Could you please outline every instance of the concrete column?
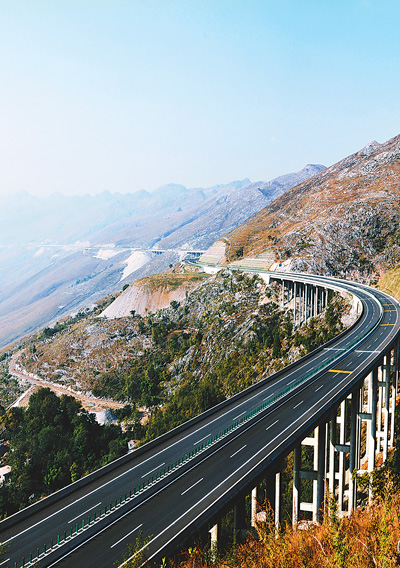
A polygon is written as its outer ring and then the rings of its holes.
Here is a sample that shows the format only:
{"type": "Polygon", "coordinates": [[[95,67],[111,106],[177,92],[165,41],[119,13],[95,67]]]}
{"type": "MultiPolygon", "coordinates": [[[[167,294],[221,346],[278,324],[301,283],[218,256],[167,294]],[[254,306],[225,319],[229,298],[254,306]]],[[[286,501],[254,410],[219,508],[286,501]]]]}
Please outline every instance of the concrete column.
{"type": "Polygon", "coordinates": [[[335,470],[335,456],[336,434],[337,425],[336,416],[336,412],[332,414],[330,422],[330,430],[329,453],[329,493],[333,496],[335,492],[335,479],[336,475],[335,470]]]}
{"type": "Polygon", "coordinates": [[[212,561],[215,562],[217,558],[218,554],[218,524],[215,524],[209,531],[211,540],[210,544],[212,561]]]}
{"type": "Polygon", "coordinates": [[[236,543],[237,536],[241,529],[246,529],[246,516],[245,499],[246,498],[242,497],[238,499],[234,508],[234,532],[233,539],[236,543]]]}
{"type": "Polygon", "coordinates": [[[299,518],[300,496],[300,479],[301,455],[301,447],[299,444],[294,450],[294,465],[293,488],[293,498],[292,521],[293,525],[297,524],[299,518]]]}
{"type": "Polygon", "coordinates": [[[395,423],[395,419],[396,397],[396,389],[394,384],[392,384],[391,387],[391,394],[390,415],[390,427],[389,444],[389,448],[393,448],[394,446],[395,423]]]}
{"type": "Polygon", "coordinates": [[[257,493],[257,487],[254,487],[251,493],[251,526],[254,527],[256,526],[257,516],[257,508],[258,504],[257,493]]]}
{"type": "MultiPolygon", "coordinates": [[[[338,510],[340,515],[344,514],[343,513],[344,496],[345,480],[345,472],[344,467],[345,453],[340,450],[339,457],[338,487],[338,510]]],[[[340,415],[338,419],[339,427],[339,443],[342,448],[345,444],[345,436],[346,414],[346,400],[343,400],[340,406],[340,415]]]]}
{"type": "Polygon", "coordinates": [[[313,312],[313,317],[316,317],[318,314],[318,294],[319,288],[316,286],[314,289],[314,293],[313,312]]]}
{"type": "MultiPolygon", "coordinates": [[[[377,367],[372,370],[371,385],[371,404],[370,408],[371,412],[371,423],[369,444],[368,448],[369,452],[368,459],[368,471],[372,472],[375,467],[376,447],[376,430],[377,408],[378,384],[378,369],[377,367]]],[[[372,480],[370,477],[369,490],[369,501],[371,504],[373,498],[372,489],[372,480]]]]}
{"type": "Polygon", "coordinates": [[[383,463],[387,460],[388,451],[389,433],[389,415],[390,393],[390,353],[385,356],[384,361],[384,381],[385,395],[384,402],[385,404],[383,412],[384,423],[383,434],[383,463]]]}
{"type": "Polygon", "coordinates": [[[399,354],[400,348],[400,342],[398,342],[395,346],[394,351],[395,355],[394,362],[394,377],[395,395],[397,396],[399,389],[399,358],[400,352],[399,354]]]}
{"type": "Polygon", "coordinates": [[[359,468],[357,463],[358,449],[358,439],[359,419],[358,415],[359,411],[360,391],[359,388],[351,394],[351,412],[350,435],[350,448],[349,471],[349,513],[353,512],[356,505],[357,484],[356,479],[353,479],[353,474],[354,470],[359,468]]]}
{"type": "Polygon", "coordinates": [[[316,450],[314,454],[314,464],[317,464],[318,477],[316,482],[314,482],[316,491],[315,498],[315,519],[312,519],[319,523],[322,519],[325,489],[325,465],[326,461],[325,457],[326,443],[326,429],[325,425],[320,425],[316,430],[315,435],[317,438],[316,450]]]}
{"type": "Polygon", "coordinates": [[[383,434],[382,418],[383,414],[383,387],[384,383],[383,378],[383,360],[378,369],[378,399],[377,404],[378,402],[377,413],[377,430],[376,434],[377,442],[377,451],[380,452],[383,448],[382,440],[383,434]]]}
{"type": "Polygon", "coordinates": [[[389,413],[390,417],[389,440],[389,448],[393,448],[394,442],[394,434],[395,418],[396,396],[396,365],[396,348],[393,349],[393,365],[390,360],[391,377],[390,394],[390,402],[389,413]]]}
{"type": "Polygon", "coordinates": [[[277,530],[279,529],[280,523],[280,499],[281,487],[280,482],[281,478],[280,476],[280,472],[278,472],[275,476],[275,501],[274,505],[275,525],[277,530]]]}

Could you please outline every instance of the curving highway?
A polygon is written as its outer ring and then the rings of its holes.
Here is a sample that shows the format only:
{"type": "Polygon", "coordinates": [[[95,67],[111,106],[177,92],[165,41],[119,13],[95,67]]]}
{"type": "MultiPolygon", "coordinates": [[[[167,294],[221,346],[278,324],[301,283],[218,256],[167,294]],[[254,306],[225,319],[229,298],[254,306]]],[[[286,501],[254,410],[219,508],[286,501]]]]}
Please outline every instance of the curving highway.
{"type": "Polygon", "coordinates": [[[328,278],[287,274],[273,274],[274,278],[307,282],[330,288],[347,290],[359,298],[363,308],[360,318],[351,329],[327,345],[201,416],[179,429],[136,452],[116,466],[103,468],[103,474],[83,487],[77,484],[74,491],[37,511],[34,505],[28,518],[16,517],[15,524],[0,522],[0,541],[8,543],[8,551],[0,563],[0,567],[31,566],[38,556],[40,566],[103,568],[113,566],[116,561],[123,567],[122,557],[127,551],[127,544],[135,541],[138,534],[151,535],[148,556],[155,561],[170,553],[208,524],[217,520],[222,512],[233,505],[237,496],[255,485],[267,467],[272,468],[327,415],[365,376],[394,344],[400,333],[400,303],[376,289],[328,278]]]}

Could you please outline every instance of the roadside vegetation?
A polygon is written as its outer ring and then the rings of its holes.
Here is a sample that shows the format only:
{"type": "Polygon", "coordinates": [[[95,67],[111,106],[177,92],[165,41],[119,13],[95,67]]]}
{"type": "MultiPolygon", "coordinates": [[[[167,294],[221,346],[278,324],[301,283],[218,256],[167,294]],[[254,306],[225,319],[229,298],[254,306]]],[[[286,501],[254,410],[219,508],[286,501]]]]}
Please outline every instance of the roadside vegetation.
{"type": "Polygon", "coordinates": [[[123,434],[119,426],[99,425],[92,414],[87,413],[73,397],[64,395],[59,398],[48,388],[40,390],[32,395],[27,408],[14,407],[6,410],[0,406],[0,429],[3,439],[2,448],[6,453],[1,460],[12,468],[9,479],[0,486],[0,519],[61,488],[125,453],[130,432],[123,434]]]}
{"type": "Polygon", "coordinates": [[[76,317],[45,330],[25,343],[24,367],[41,375],[47,369],[46,379],[61,383],[79,367],[80,376],[87,373],[87,387],[94,395],[126,401],[125,407],[115,412],[120,426],[102,426],[70,396],[58,398],[48,389],[43,389],[31,396],[28,408],[0,409],[0,425],[9,450],[1,460],[1,465],[11,465],[10,479],[0,487],[0,515],[9,514],[83,476],[125,452],[129,438],[144,442],[154,438],[242,390],[320,345],[342,329],[341,317],[346,309],[344,299],[333,295],[325,312],[294,333],[291,312],[279,308],[277,301],[281,293],[280,286],[268,286],[258,277],[225,271],[205,282],[181,303],[172,301],[169,308],[143,318],[136,315],[109,322],[92,313],[76,317]],[[102,355],[96,368],[93,363],[93,350],[102,355]],[[147,409],[148,421],[143,423],[143,406],[147,409]]]}

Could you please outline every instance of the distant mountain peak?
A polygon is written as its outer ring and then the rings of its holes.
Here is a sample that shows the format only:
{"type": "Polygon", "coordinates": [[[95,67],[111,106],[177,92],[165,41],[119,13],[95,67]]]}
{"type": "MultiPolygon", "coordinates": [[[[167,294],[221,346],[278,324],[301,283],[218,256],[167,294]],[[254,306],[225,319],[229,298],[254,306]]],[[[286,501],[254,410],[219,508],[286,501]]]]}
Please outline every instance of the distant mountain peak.
{"type": "Polygon", "coordinates": [[[374,150],[381,145],[375,140],[371,140],[367,145],[363,147],[360,151],[362,154],[367,156],[371,154],[373,150],[374,150]]]}

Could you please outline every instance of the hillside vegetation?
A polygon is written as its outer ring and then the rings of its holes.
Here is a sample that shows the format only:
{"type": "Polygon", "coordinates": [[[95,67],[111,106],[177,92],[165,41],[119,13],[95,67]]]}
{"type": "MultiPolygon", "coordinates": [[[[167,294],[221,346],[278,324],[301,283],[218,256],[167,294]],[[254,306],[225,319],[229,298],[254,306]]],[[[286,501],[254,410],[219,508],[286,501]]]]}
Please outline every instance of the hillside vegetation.
{"type": "Polygon", "coordinates": [[[224,271],[204,282],[181,303],[175,301],[166,309],[146,317],[134,315],[116,320],[99,319],[98,313],[65,323],[59,328],[46,328],[35,341],[28,342],[21,360],[22,366],[48,380],[125,402],[134,407],[145,406],[154,410],[145,431],[147,438],[176,425],[243,389],[324,342],[342,328],[341,318],[345,302],[339,297],[333,298],[326,312],[294,334],[291,312],[280,309],[277,303],[278,285],[269,287],[259,277],[224,271]]]}

